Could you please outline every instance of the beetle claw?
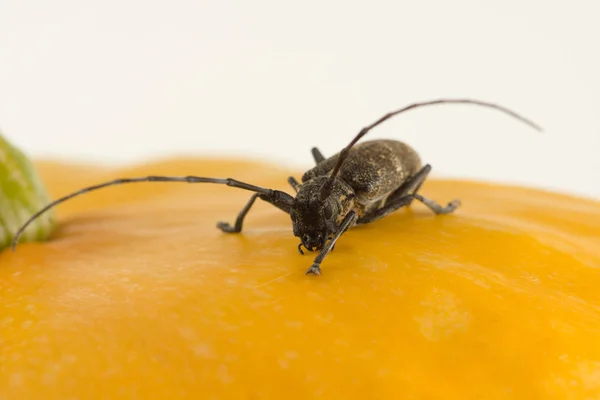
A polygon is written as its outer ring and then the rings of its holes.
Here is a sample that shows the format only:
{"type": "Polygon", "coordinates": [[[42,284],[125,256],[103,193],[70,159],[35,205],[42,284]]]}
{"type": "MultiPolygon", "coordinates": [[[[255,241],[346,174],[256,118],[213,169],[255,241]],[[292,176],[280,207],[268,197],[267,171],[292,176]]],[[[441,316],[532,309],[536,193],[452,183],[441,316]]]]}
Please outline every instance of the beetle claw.
{"type": "Polygon", "coordinates": [[[226,222],[221,221],[217,223],[217,228],[226,233],[235,233],[240,232],[236,230],[234,226],[231,225],[227,222],[226,222]]]}
{"type": "Polygon", "coordinates": [[[454,209],[455,209],[461,206],[462,205],[460,200],[458,199],[456,199],[448,203],[448,207],[454,209]]]}
{"type": "Polygon", "coordinates": [[[321,272],[319,264],[314,264],[307,270],[306,275],[312,274],[315,275],[321,275],[321,272]]]}

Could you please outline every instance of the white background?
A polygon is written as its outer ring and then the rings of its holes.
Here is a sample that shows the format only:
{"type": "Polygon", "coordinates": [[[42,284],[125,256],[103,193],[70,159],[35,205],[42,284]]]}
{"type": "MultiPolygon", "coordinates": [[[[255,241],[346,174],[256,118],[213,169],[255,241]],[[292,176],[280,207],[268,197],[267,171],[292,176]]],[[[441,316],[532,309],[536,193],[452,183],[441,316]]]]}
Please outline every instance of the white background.
{"type": "Polygon", "coordinates": [[[32,156],[69,158],[94,162],[135,162],[177,154],[246,155],[304,167],[312,165],[310,147],[317,144],[327,156],[339,150],[362,127],[388,111],[418,101],[442,97],[470,97],[500,103],[538,122],[546,131],[541,134],[500,113],[471,106],[440,106],[412,111],[374,130],[370,138],[389,137],[404,140],[416,147],[438,176],[464,177],[525,184],[600,198],[600,6],[598,0],[549,1],[545,0],[324,1],[230,0],[163,1],[121,0],[86,1],[66,0],[41,1],[0,0],[0,127],[4,135],[32,156]]]}

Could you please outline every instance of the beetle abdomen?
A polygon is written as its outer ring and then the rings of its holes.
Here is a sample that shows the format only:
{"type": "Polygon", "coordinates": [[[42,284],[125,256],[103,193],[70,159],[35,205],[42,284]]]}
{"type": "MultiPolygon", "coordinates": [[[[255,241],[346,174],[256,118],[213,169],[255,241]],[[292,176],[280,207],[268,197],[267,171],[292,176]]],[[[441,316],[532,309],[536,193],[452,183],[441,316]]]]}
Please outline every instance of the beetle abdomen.
{"type": "MultiPolygon", "coordinates": [[[[372,140],[360,143],[351,149],[349,154],[340,171],[339,177],[355,190],[357,203],[367,204],[383,198],[396,189],[407,179],[418,171],[421,167],[421,161],[416,151],[406,144],[395,140],[372,140]]],[[[336,163],[339,155],[338,153],[309,170],[303,175],[302,180],[304,182],[318,176],[322,176],[330,174],[336,163]]]]}

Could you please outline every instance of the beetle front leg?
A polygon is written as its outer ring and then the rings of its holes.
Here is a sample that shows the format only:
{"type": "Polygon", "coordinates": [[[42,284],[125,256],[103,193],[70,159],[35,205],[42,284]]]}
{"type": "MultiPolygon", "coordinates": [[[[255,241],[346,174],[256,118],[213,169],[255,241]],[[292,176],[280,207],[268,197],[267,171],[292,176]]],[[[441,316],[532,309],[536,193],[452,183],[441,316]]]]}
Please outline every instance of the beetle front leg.
{"type": "Polygon", "coordinates": [[[269,197],[263,194],[257,193],[252,195],[247,203],[244,207],[239,213],[233,226],[231,224],[222,221],[217,223],[217,227],[226,233],[237,233],[241,232],[244,220],[247,214],[257,198],[260,198],[265,201],[275,206],[285,212],[289,214],[289,210],[286,204],[284,204],[277,196],[278,192],[274,190],[274,194],[273,198],[269,197]]]}
{"type": "Polygon", "coordinates": [[[221,221],[217,223],[217,227],[226,233],[237,233],[241,232],[243,224],[244,219],[250,209],[259,195],[260,194],[256,193],[251,196],[249,200],[242,210],[239,212],[235,222],[235,225],[233,226],[226,222],[221,221]]]}
{"type": "Polygon", "coordinates": [[[320,266],[325,257],[332,249],[335,245],[337,241],[346,230],[356,221],[357,217],[356,213],[354,211],[350,211],[346,216],[340,225],[337,231],[333,237],[324,247],[317,256],[314,261],[311,267],[307,270],[306,275],[312,274],[317,275],[321,274],[320,266]]]}

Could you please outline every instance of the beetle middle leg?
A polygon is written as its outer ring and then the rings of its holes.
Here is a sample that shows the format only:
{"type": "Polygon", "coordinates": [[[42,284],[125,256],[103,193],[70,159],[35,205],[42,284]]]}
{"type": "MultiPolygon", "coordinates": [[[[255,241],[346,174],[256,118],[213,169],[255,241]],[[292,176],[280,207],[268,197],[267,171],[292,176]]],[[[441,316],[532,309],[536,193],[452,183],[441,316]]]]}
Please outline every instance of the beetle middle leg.
{"type": "Polygon", "coordinates": [[[300,183],[292,176],[291,175],[288,179],[288,182],[297,193],[298,191],[298,187],[299,189],[300,183]]]}
{"type": "MultiPolygon", "coordinates": [[[[315,163],[318,164],[322,162],[326,159],[323,155],[318,148],[314,147],[311,150],[315,163]]],[[[293,177],[288,177],[288,182],[297,193],[299,185],[299,182],[293,177]]]]}
{"type": "Polygon", "coordinates": [[[397,210],[402,207],[409,206],[415,199],[421,202],[436,214],[448,214],[452,212],[460,206],[460,201],[456,199],[448,203],[445,207],[432,200],[417,193],[425,181],[431,170],[431,166],[427,164],[389,196],[384,206],[360,218],[357,222],[359,224],[366,224],[382,218],[397,210]]]}
{"type": "Polygon", "coordinates": [[[318,148],[314,147],[311,150],[315,163],[318,164],[322,162],[326,159],[323,155],[318,148]]]}

